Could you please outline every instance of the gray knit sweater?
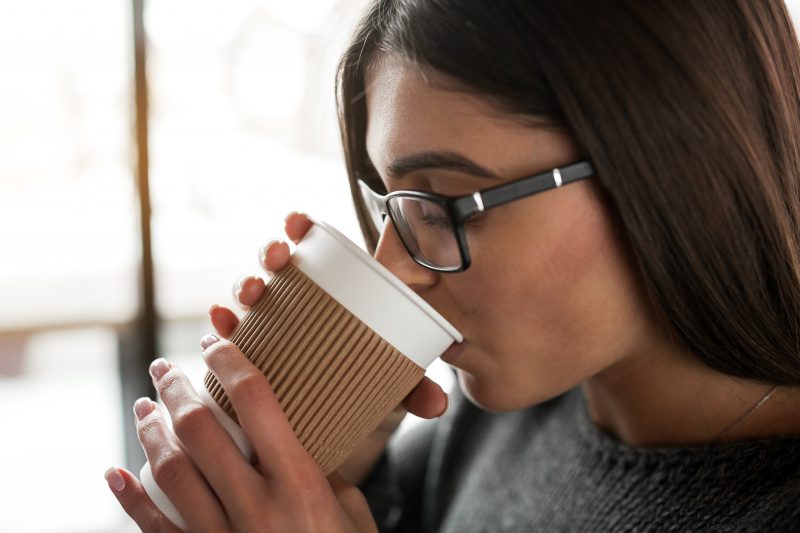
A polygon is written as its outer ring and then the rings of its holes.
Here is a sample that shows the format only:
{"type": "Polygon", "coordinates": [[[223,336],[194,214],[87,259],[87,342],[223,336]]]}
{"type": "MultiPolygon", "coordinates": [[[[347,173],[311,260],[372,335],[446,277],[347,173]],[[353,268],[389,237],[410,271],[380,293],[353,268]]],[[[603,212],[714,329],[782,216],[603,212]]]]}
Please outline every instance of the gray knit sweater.
{"type": "Polygon", "coordinates": [[[475,407],[456,387],[451,393],[451,409],[440,419],[422,422],[393,441],[370,477],[361,485],[382,533],[407,532],[469,533],[473,532],[606,531],[800,531],[800,436],[701,446],[646,448],[630,447],[594,425],[589,418],[582,390],[577,388],[540,405],[511,413],[491,413],[475,407]]]}

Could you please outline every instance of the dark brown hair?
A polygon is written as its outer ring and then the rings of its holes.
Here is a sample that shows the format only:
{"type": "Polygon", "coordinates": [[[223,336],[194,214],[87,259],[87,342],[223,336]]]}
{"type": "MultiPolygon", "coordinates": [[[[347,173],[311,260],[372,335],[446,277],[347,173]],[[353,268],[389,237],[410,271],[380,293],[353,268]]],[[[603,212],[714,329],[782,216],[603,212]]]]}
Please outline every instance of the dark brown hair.
{"type": "Polygon", "coordinates": [[[377,236],[369,225],[355,185],[355,176],[374,173],[365,150],[364,69],[379,51],[401,54],[423,69],[443,73],[495,104],[499,111],[571,132],[584,156],[590,159],[643,277],[648,294],[667,326],[693,354],[712,368],[731,375],[783,385],[800,386],[800,246],[798,242],[800,159],[800,52],[792,21],[782,0],[728,0],[714,3],[691,0],[558,0],[378,0],[368,8],[338,68],[337,91],[341,132],[354,205],[368,248],[374,253],[377,236]]]}

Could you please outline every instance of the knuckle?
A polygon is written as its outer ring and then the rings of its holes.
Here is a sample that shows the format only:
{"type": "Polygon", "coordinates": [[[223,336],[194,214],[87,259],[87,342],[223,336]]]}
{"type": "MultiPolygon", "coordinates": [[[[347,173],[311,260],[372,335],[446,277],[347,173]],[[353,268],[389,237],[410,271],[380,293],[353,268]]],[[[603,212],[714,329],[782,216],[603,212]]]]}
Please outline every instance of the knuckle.
{"type": "Polygon", "coordinates": [[[141,421],[140,421],[137,427],[137,431],[140,441],[144,442],[153,439],[158,439],[162,432],[159,420],[156,417],[148,416],[141,421]]]}
{"type": "Polygon", "coordinates": [[[284,473],[287,483],[296,489],[301,491],[309,498],[313,498],[323,487],[327,486],[327,482],[322,472],[313,460],[303,460],[307,458],[300,457],[292,463],[292,467],[284,473]]]}
{"type": "Polygon", "coordinates": [[[153,461],[151,461],[151,467],[154,479],[160,487],[167,487],[174,486],[177,480],[179,480],[187,464],[187,459],[178,449],[172,449],[163,452],[153,461]]]}
{"type": "Polygon", "coordinates": [[[213,415],[210,409],[200,402],[192,402],[192,403],[178,410],[172,417],[173,425],[173,429],[180,440],[190,440],[192,435],[202,434],[212,421],[213,415]]]}
{"type": "Polygon", "coordinates": [[[261,395],[265,388],[266,380],[265,376],[254,369],[251,371],[244,372],[232,379],[231,386],[231,390],[230,394],[234,394],[237,396],[246,396],[248,397],[261,395]]]}
{"type": "Polygon", "coordinates": [[[175,394],[178,389],[182,388],[182,375],[176,372],[173,372],[174,369],[170,369],[158,382],[158,388],[159,394],[163,397],[168,397],[175,394]]]}

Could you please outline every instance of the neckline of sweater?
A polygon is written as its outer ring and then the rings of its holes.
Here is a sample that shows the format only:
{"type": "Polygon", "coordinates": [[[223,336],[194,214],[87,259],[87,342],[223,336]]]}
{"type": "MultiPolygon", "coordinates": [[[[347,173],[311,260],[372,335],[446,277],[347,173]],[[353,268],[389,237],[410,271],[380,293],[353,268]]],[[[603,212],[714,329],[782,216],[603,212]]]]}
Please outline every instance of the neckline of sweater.
{"type": "Polygon", "coordinates": [[[638,446],[630,445],[594,423],[591,419],[585,397],[579,386],[565,394],[564,401],[569,403],[573,414],[574,426],[585,444],[594,452],[602,457],[618,459],[622,458],[638,462],[672,462],[691,463],[728,460],[740,463],[752,457],[753,463],[763,467],[771,463],[785,465],[788,457],[796,458],[800,452],[800,436],[793,435],[751,439],[730,442],[655,446],[638,446]]]}

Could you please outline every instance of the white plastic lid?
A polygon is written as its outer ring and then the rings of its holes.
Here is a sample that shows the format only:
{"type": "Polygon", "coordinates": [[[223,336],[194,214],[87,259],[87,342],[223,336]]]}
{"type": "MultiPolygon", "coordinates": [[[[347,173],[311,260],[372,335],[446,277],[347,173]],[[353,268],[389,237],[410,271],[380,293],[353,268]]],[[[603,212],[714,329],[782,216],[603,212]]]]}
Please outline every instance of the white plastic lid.
{"type": "Polygon", "coordinates": [[[312,218],[314,224],[297,246],[290,262],[385,340],[421,367],[426,368],[454,342],[461,342],[464,336],[429,304],[386,268],[344,235],[327,223],[312,218]]]}

